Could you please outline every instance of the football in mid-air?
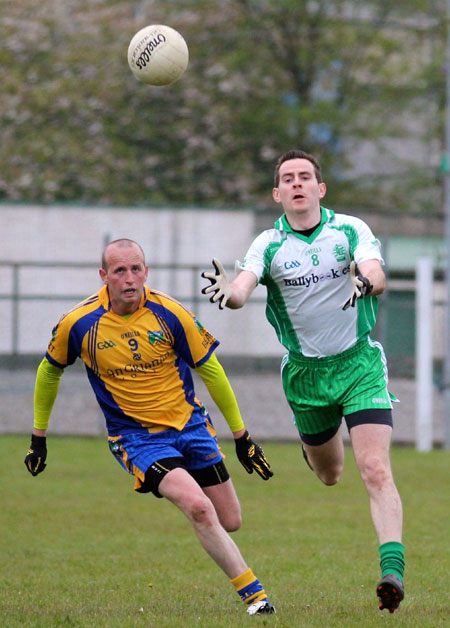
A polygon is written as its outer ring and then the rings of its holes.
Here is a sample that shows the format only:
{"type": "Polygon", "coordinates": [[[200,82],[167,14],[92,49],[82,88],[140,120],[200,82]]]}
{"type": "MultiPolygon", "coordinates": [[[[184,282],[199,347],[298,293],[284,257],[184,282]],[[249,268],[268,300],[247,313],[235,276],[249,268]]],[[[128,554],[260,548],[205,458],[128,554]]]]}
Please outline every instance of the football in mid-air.
{"type": "Polygon", "coordinates": [[[186,42],[180,33],[167,25],[148,25],[134,35],[128,47],[128,63],[131,70],[137,79],[147,84],[158,86],[170,85],[183,75],[187,67],[189,59],[189,52],[186,42]]]}

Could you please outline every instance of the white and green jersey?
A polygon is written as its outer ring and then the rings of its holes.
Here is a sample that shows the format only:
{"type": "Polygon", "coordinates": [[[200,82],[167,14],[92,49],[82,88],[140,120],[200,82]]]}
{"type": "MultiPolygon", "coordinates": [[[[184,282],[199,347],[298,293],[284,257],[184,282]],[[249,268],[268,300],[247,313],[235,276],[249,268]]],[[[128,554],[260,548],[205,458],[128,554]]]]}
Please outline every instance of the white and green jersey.
{"type": "Polygon", "coordinates": [[[357,300],[357,307],[341,310],[353,291],[349,270],[350,261],[354,259],[357,264],[370,259],[376,259],[383,263],[380,251],[380,244],[366,224],[359,218],[334,212],[321,207],[321,223],[310,237],[306,237],[292,230],[285,215],[275,222],[274,229],[264,231],[252,243],[240,268],[253,272],[267,289],[266,317],[276,331],[279,340],[289,351],[311,357],[320,357],[338,354],[348,349],[369,334],[376,321],[377,307],[377,297],[369,296],[357,300]]]}

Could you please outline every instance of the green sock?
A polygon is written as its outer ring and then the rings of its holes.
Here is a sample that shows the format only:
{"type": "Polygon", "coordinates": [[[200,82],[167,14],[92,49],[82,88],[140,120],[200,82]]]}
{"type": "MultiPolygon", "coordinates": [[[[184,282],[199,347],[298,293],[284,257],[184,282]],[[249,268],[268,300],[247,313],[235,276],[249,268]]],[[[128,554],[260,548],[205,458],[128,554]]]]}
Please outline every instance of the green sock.
{"type": "Polygon", "coordinates": [[[381,571],[382,573],[382,578],[388,574],[392,574],[398,576],[403,583],[404,567],[405,567],[404,550],[404,544],[397,542],[387,542],[379,546],[380,562],[381,571]]]}

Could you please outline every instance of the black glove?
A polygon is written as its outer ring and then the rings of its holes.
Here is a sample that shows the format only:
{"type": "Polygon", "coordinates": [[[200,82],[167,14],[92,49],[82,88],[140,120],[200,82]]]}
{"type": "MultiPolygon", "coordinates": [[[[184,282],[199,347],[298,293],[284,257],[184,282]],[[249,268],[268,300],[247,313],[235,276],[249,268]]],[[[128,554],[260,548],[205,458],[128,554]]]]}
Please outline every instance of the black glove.
{"type": "Polygon", "coordinates": [[[35,476],[44,471],[46,466],[45,461],[47,456],[46,437],[44,436],[37,436],[33,434],[31,437],[31,444],[24,462],[29,472],[34,476],[35,476]]]}
{"type": "Polygon", "coordinates": [[[265,456],[263,449],[257,444],[253,442],[247,430],[244,435],[237,439],[235,439],[236,452],[239,460],[249,474],[251,474],[255,469],[262,479],[267,480],[274,475],[270,468],[270,466],[265,456]]]}
{"type": "Polygon", "coordinates": [[[344,311],[351,307],[355,307],[357,299],[362,298],[371,293],[373,287],[368,279],[362,275],[358,274],[358,268],[355,262],[353,260],[350,265],[350,275],[352,283],[353,288],[353,292],[352,296],[348,299],[342,308],[344,311]]]}

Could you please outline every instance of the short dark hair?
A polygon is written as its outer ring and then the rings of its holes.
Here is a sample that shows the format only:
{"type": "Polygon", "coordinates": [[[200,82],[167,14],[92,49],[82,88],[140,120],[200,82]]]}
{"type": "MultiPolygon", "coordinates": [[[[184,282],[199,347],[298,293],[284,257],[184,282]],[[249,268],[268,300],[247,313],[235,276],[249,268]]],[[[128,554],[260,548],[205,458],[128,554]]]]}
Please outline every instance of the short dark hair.
{"type": "Polygon", "coordinates": [[[109,247],[114,244],[119,244],[119,246],[126,248],[130,247],[135,244],[140,250],[142,254],[144,263],[145,265],[145,256],[144,252],[142,248],[138,243],[133,240],[126,238],[121,238],[112,241],[107,244],[104,249],[102,255],[102,259],[101,261],[103,270],[107,271],[106,252],[109,247]]]}
{"type": "Polygon", "coordinates": [[[279,171],[282,164],[286,161],[294,159],[304,159],[310,161],[314,167],[315,174],[317,179],[318,183],[322,183],[323,181],[321,170],[319,163],[316,158],[312,155],[302,150],[298,149],[291,149],[280,156],[276,164],[274,178],[274,187],[278,188],[280,179],[279,175],[279,171]]]}

